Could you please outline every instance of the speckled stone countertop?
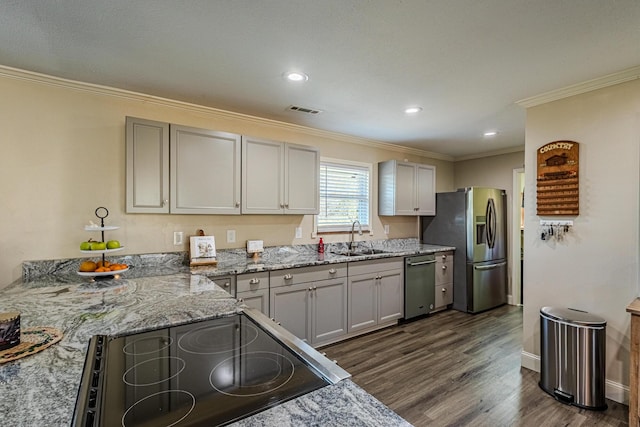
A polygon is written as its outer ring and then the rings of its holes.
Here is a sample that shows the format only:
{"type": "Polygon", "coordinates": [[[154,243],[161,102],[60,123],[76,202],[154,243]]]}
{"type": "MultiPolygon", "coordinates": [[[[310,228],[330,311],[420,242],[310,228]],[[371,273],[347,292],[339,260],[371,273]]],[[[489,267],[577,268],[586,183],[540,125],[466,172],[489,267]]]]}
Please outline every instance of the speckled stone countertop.
{"type": "MultiPolygon", "coordinates": [[[[0,312],[21,311],[21,327],[48,326],[60,329],[64,334],[62,341],[35,355],[0,365],[0,410],[2,426],[66,426],[71,422],[88,342],[91,336],[98,334],[116,335],[193,322],[236,313],[242,309],[237,300],[214,283],[217,276],[295,267],[438,252],[455,248],[420,244],[412,238],[373,245],[377,249],[386,249],[389,253],[351,257],[332,254],[344,248],[339,245],[330,246],[322,258],[312,245],[278,248],[267,248],[258,262],[246,257],[244,250],[220,251],[217,268],[201,267],[190,269],[184,253],[122,256],[118,258],[133,267],[116,279],[94,281],[76,274],[79,260],[25,262],[23,278],[0,291],[0,312]]],[[[405,421],[349,380],[344,380],[237,422],[239,426],[259,425],[268,426],[330,425],[380,426],[408,425],[405,421]]]]}

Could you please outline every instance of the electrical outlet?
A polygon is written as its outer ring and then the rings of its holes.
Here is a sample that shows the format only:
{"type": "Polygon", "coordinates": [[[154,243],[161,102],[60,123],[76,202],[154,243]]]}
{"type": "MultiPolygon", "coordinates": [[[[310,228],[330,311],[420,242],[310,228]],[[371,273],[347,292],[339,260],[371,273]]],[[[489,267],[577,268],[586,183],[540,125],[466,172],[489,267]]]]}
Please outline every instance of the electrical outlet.
{"type": "Polygon", "coordinates": [[[174,245],[182,245],[183,243],[183,232],[181,232],[175,231],[173,235],[173,241],[174,245]]]}
{"type": "Polygon", "coordinates": [[[234,230],[227,230],[227,243],[235,243],[236,239],[236,231],[234,230]]]}
{"type": "Polygon", "coordinates": [[[389,226],[390,225],[386,224],[384,226],[384,233],[388,235],[389,233],[389,226]]]}
{"type": "Polygon", "coordinates": [[[295,238],[298,239],[302,238],[302,228],[300,227],[296,227],[295,230],[295,238]]]}

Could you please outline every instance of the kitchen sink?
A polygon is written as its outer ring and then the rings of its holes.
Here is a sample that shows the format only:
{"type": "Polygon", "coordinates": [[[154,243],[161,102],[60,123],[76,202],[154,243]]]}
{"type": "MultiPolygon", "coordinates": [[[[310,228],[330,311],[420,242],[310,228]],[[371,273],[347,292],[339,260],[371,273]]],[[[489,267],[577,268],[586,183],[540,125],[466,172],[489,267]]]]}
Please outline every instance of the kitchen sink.
{"type": "Polygon", "coordinates": [[[379,254],[385,254],[390,253],[384,250],[376,249],[364,249],[360,250],[350,251],[335,252],[331,252],[336,255],[347,256],[351,257],[358,256],[370,255],[379,254]]]}

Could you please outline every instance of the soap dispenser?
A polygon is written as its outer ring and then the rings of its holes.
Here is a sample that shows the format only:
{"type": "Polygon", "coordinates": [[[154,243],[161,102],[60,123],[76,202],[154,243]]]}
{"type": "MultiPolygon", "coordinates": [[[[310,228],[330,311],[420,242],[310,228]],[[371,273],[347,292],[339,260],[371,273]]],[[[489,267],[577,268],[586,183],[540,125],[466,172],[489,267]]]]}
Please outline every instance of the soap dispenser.
{"type": "Polygon", "coordinates": [[[324,238],[320,237],[318,245],[318,253],[323,254],[324,254],[324,250],[325,250],[324,246],[323,239],[324,238]]]}

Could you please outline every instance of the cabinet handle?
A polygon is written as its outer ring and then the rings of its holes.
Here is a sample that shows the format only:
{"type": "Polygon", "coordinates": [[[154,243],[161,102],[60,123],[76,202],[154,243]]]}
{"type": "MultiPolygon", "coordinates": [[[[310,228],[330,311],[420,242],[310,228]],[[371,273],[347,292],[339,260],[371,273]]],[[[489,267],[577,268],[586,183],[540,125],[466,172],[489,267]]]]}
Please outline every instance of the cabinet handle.
{"type": "Polygon", "coordinates": [[[442,292],[446,292],[446,288],[442,288],[442,292]]]}
{"type": "Polygon", "coordinates": [[[282,202],[280,205],[280,208],[284,208],[285,206],[282,202]]]}
{"type": "Polygon", "coordinates": [[[442,255],[442,259],[445,260],[446,260],[447,256],[448,255],[442,255]]]}
{"type": "Polygon", "coordinates": [[[444,264],[442,267],[443,270],[446,270],[447,268],[446,264],[445,266],[444,264]]]}
{"type": "Polygon", "coordinates": [[[250,286],[251,285],[259,284],[260,283],[260,279],[256,278],[252,278],[249,282],[250,286]]]}
{"type": "Polygon", "coordinates": [[[236,209],[238,207],[240,207],[240,203],[238,202],[236,202],[235,205],[236,209]]]}
{"type": "Polygon", "coordinates": [[[317,286],[314,286],[313,289],[314,291],[317,290],[317,286]]]}
{"type": "Polygon", "coordinates": [[[332,268],[332,269],[329,270],[329,274],[336,274],[337,271],[336,270],[332,268]]]}
{"type": "Polygon", "coordinates": [[[285,208],[289,208],[289,204],[287,202],[285,205],[285,208]]]}
{"type": "Polygon", "coordinates": [[[291,274],[287,274],[283,277],[285,281],[286,280],[290,280],[292,279],[292,275],[291,274]]]}
{"type": "Polygon", "coordinates": [[[224,288],[228,288],[230,287],[230,283],[228,282],[224,283],[223,286],[224,288]]]}
{"type": "Polygon", "coordinates": [[[164,200],[163,201],[163,206],[166,206],[167,205],[169,201],[166,199],[164,200]]]}

